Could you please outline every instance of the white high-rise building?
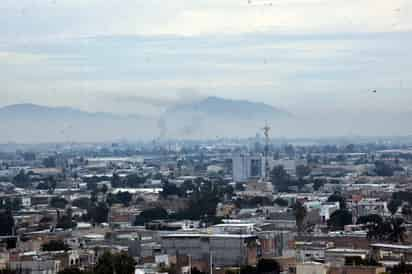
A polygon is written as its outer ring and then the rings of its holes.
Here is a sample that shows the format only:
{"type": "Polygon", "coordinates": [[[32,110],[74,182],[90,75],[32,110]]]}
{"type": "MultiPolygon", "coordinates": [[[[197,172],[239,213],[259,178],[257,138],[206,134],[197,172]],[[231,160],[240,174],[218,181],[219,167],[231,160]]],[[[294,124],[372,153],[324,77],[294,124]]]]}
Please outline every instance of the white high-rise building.
{"type": "Polygon", "coordinates": [[[242,182],[246,181],[250,179],[258,179],[264,177],[264,157],[260,155],[248,155],[243,154],[232,157],[233,176],[233,180],[237,182],[242,182]]]}
{"type": "MultiPolygon", "coordinates": [[[[233,180],[236,182],[244,182],[250,179],[262,179],[266,178],[265,159],[263,155],[240,154],[233,157],[232,160],[233,180]]],[[[270,171],[276,166],[283,166],[285,170],[288,174],[292,176],[296,176],[296,166],[301,165],[305,165],[307,164],[306,160],[286,159],[274,160],[276,159],[270,158],[268,160],[268,167],[270,171]]]]}

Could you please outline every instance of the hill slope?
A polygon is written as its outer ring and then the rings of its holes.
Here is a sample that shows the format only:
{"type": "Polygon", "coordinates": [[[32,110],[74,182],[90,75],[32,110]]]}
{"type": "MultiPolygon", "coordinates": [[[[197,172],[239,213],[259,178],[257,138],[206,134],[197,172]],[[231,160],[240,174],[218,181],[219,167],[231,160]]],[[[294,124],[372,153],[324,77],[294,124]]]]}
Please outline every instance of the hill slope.
{"type": "Polygon", "coordinates": [[[137,116],[122,116],[106,113],[91,113],[65,107],[51,107],[29,104],[20,104],[18,105],[12,105],[0,108],[0,130],[2,133],[0,136],[0,142],[36,143],[53,142],[94,142],[118,140],[122,138],[139,139],[146,139],[151,137],[157,130],[156,122],[149,119],[137,116]]]}
{"type": "Polygon", "coordinates": [[[285,121],[292,117],[288,112],[273,107],[263,103],[258,103],[240,100],[229,100],[216,97],[209,97],[203,100],[183,105],[178,105],[166,111],[162,118],[165,126],[165,132],[171,135],[193,138],[212,138],[216,136],[252,136],[264,125],[265,121],[273,122],[274,121],[285,121]]]}
{"type": "Polygon", "coordinates": [[[247,136],[253,136],[263,125],[265,121],[282,121],[289,118],[291,114],[265,104],[242,101],[228,100],[215,97],[210,97],[203,100],[187,104],[174,106],[161,115],[160,120],[134,115],[122,116],[109,113],[91,113],[67,107],[51,107],[29,104],[10,105],[0,109],[0,142],[33,143],[60,142],[93,142],[110,141],[122,139],[133,140],[146,140],[159,137],[166,138],[204,138],[247,136]]]}

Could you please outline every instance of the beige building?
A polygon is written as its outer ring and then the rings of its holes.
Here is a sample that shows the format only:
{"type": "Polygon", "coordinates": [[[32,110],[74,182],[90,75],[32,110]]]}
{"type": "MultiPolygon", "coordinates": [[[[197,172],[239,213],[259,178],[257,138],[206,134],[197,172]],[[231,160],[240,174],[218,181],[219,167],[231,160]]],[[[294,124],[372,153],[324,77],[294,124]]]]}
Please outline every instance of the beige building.
{"type": "Polygon", "coordinates": [[[328,268],[325,264],[314,262],[309,262],[305,263],[300,263],[296,265],[296,274],[328,274],[328,268]]]}

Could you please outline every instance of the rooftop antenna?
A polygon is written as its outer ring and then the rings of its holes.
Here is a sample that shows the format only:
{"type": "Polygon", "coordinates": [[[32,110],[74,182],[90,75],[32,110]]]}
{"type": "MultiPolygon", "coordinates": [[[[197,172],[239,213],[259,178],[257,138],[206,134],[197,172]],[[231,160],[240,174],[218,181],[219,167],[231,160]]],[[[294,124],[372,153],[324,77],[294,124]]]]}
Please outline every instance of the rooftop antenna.
{"type": "Polygon", "coordinates": [[[265,147],[264,151],[265,165],[265,180],[268,181],[269,179],[269,172],[270,174],[269,165],[269,150],[270,136],[270,132],[271,128],[266,121],[265,123],[265,127],[263,129],[264,134],[265,138],[265,147]]]}

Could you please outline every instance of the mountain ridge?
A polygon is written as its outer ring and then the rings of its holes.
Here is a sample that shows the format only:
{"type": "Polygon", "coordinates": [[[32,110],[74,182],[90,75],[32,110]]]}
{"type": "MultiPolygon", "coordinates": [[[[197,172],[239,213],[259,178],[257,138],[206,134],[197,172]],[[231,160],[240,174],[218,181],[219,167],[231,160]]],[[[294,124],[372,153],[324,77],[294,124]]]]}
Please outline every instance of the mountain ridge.
{"type": "Polygon", "coordinates": [[[179,104],[167,110],[166,113],[181,111],[193,111],[206,113],[211,115],[220,114],[234,113],[238,114],[245,113],[248,115],[255,113],[264,114],[272,114],[284,116],[292,116],[292,114],[279,108],[269,105],[265,103],[248,101],[249,100],[241,100],[227,99],[214,96],[210,96],[205,99],[183,104],[179,104]]]}
{"type": "Polygon", "coordinates": [[[66,106],[47,106],[28,103],[8,105],[0,108],[0,142],[23,142],[27,143],[46,142],[75,142],[110,141],[122,139],[133,140],[147,140],[155,138],[212,138],[216,136],[253,136],[267,119],[271,121],[278,119],[283,120],[292,116],[287,112],[263,103],[257,103],[244,100],[233,100],[216,97],[208,97],[204,99],[184,104],[178,104],[168,109],[163,113],[159,114],[159,118],[148,117],[137,114],[119,114],[107,112],[90,112],[66,106]]]}

